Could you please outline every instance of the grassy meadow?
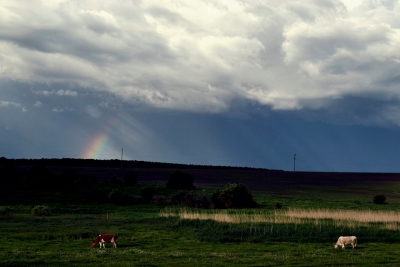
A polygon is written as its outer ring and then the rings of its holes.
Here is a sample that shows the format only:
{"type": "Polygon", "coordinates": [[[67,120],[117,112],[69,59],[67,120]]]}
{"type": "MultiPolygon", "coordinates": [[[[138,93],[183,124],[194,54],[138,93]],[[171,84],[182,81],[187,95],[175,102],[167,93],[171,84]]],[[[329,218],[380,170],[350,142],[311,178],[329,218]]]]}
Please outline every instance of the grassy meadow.
{"type": "MultiPolygon", "coordinates": [[[[400,201],[397,191],[400,187],[400,182],[380,183],[368,183],[352,184],[335,188],[309,185],[295,189],[285,184],[279,191],[286,189],[290,194],[260,192],[249,188],[260,207],[248,209],[195,209],[171,204],[168,200],[178,192],[166,189],[163,183],[140,183],[132,186],[104,183],[97,184],[94,191],[91,187],[66,186],[62,187],[47,186],[33,187],[27,184],[13,185],[2,185],[2,193],[0,197],[0,209],[9,208],[11,214],[0,216],[0,226],[2,237],[0,244],[0,266],[97,266],[101,265],[122,266],[337,266],[400,266],[400,201]],[[106,244],[106,249],[91,248],[91,243],[99,233],[118,233],[118,249],[113,249],[111,244],[106,244]],[[107,193],[117,187],[134,199],[128,204],[114,205],[107,200],[107,193]],[[358,239],[358,249],[333,249],[339,235],[356,235],[358,239]],[[141,200],[140,190],[150,186],[156,189],[158,201],[146,203],[141,200]],[[51,216],[34,216],[31,209],[36,205],[45,205],[51,210],[51,216]],[[373,196],[383,192],[387,197],[387,204],[377,205],[372,202],[373,196]],[[276,203],[280,203],[283,207],[277,208],[276,203]]],[[[203,186],[198,184],[197,189],[209,194],[216,188],[208,183],[203,186]]],[[[256,185],[257,180],[246,177],[250,184],[256,185]]]]}

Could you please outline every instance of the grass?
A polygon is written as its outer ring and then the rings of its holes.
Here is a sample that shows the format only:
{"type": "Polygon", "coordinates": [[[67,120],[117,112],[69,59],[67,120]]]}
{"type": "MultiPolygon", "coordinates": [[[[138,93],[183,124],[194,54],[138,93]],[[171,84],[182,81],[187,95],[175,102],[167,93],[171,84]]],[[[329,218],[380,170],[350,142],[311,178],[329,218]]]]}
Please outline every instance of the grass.
{"type": "Polygon", "coordinates": [[[304,209],[290,208],[286,210],[277,210],[273,211],[267,210],[206,210],[182,208],[177,209],[173,207],[167,207],[160,211],[160,217],[179,217],[180,219],[199,220],[212,220],[217,222],[238,224],[243,223],[288,223],[303,224],[309,221],[317,222],[321,220],[332,220],[335,224],[355,222],[366,225],[374,223],[388,223],[386,224],[400,223],[400,211],[384,211],[362,210],[340,210],[318,209],[304,209]]]}
{"type": "MultiPolygon", "coordinates": [[[[352,266],[379,266],[384,263],[388,266],[400,264],[399,248],[397,244],[384,241],[374,242],[360,238],[358,250],[334,250],[333,245],[338,236],[324,236],[313,240],[313,234],[325,232],[312,224],[298,226],[297,231],[308,234],[300,238],[289,238],[292,225],[288,224],[243,223],[233,224],[221,223],[208,220],[191,220],[159,217],[160,207],[153,205],[121,206],[105,205],[105,213],[100,212],[101,208],[97,205],[87,205],[82,204],[79,209],[86,210],[93,209],[99,213],[89,214],[57,213],[49,217],[35,217],[30,212],[30,207],[16,204],[12,218],[0,218],[0,226],[5,237],[0,244],[0,266],[95,266],[112,259],[114,266],[274,266],[333,266],[337,265],[350,266],[347,262],[352,262],[352,266]],[[106,249],[89,248],[97,233],[114,232],[119,233],[118,248],[113,250],[109,243],[106,249]]],[[[253,210],[243,210],[238,213],[242,215],[253,210]]],[[[67,210],[65,203],[63,211],[67,210]]],[[[73,209],[77,205],[71,205],[73,209]]]]}
{"type": "MultiPolygon", "coordinates": [[[[389,204],[383,205],[372,204],[372,195],[325,194],[310,190],[310,194],[281,196],[271,195],[254,195],[261,207],[257,209],[225,210],[198,210],[142,203],[138,201],[131,205],[120,206],[110,204],[105,199],[91,200],[84,197],[89,189],[66,188],[62,189],[46,188],[38,188],[34,190],[24,186],[5,190],[1,199],[0,208],[11,207],[11,217],[0,217],[0,227],[2,234],[0,245],[0,266],[97,266],[112,262],[112,266],[294,266],[398,266],[400,262],[400,248],[397,243],[400,238],[398,209],[400,204],[388,198],[389,204]],[[93,248],[89,247],[98,234],[114,232],[119,235],[118,248],[114,250],[109,243],[106,249],[93,248]],[[357,249],[334,249],[332,245],[336,242],[338,235],[354,234],[358,236],[359,244],[357,249]],[[53,216],[34,216],[31,208],[36,205],[47,205],[53,216]],[[275,210],[274,205],[278,202],[283,204],[282,210],[275,210]]],[[[121,188],[138,199],[142,185],[121,188]]],[[[176,194],[159,185],[156,192],[166,198],[176,194]]],[[[98,185],[97,189],[107,192],[120,185],[98,185]]],[[[207,192],[212,192],[212,188],[207,188],[207,192]]]]}

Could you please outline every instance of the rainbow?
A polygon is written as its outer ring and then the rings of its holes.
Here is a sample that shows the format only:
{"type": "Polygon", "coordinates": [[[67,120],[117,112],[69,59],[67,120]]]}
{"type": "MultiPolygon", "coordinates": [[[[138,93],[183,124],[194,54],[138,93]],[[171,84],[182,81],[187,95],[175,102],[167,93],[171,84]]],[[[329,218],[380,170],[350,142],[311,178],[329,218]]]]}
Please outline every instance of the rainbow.
{"type": "Polygon", "coordinates": [[[102,131],[99,133],[90,141],[88,146],[86,147],[81,155],[81,158],[88,159],[99,159],[107,147],[107,144],[108,146],[110,140],[110,136],[117,125],[119,120],[116,118],[110,118],[105,125],[102,131]]]}

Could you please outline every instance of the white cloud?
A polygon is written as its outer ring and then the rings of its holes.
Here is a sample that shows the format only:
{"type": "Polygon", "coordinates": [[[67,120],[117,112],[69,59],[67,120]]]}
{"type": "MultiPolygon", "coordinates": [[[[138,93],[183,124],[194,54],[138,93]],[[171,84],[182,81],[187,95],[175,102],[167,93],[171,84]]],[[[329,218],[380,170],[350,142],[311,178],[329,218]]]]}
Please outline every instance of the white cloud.
{"type": "Polygon", "coordinates": [[[99,118],[101,114],[100,110],[96,107],[90,105],[88,106],[87,107],[87,113],[91,116],[95,118],[99,118]]]}
{"type": "Polygon", "coordinates": [[[364,0],[343,0],[343,2],[349,10],[351,10],[361,5],[363,1],[364,0]]]}
{"type": "Polygon", "coordinates": [[[57,95],[62,96],[70,96],[75,97],[79,94],[77,92],[69,90],[58,90],[57,93],[57,95]]]}
{"type": "Polygon", "coordinates": [[[39,91],[35,93],[40,94],[46,96],[56,95],[59,96],[67,96],[74,97],[78,96],[78,93],[76,91],[68,90],[64,90],[52,91],[42,90],[44,91],[39,91]]]}
{"type": "Polygon", "coordinates": [[[22,106],[18,103],[6,101],[0,101],[0,108],[3,107],[7,108],[8,107],[20,107],[22,106]]]}
{"type": "MultiPolygon", "coordinates": [[[[60,1],[5,1],[0,4],[0,42],[2,49],[0,60],[0,79],[9,79],[34,83],[47,83],[64,82],[90,89],[109,92],[128,102],[138,103],[161,108],[188,110],[200,112],[221,112],[229,110],[234,100],[239,99],[251,100],[276,109],[319,109],[330,100],[379,92],[387,97],[399,97],[400,57],[400,5],[398,1],[382,0],[350,1],[329,0],[325,1],[314,0],[224,1],[132,1],[60,1]]],[[[40,91],[42,95],[77,96],[79,89],[74,90],[40,91]]],[[[95,117],[97,112],[87,110],[95,117]]]]}
{"type": "Polygon", "coordinates": [[[40,108],[41,106],[42,108],[42,102],[40,101],[36,101],[34,105],[34,107],[40,108]]]}

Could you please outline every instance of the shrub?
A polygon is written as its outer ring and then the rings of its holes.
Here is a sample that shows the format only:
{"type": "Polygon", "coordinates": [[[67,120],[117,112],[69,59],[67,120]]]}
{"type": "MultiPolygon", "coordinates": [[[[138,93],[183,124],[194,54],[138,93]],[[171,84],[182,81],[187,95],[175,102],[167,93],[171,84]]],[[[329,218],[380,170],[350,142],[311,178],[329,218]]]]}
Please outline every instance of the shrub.
{"type": "Polygon", "coordinates": [[[36,205],[38,206],[34,206],[32,210],[32,213],[37,216],[50,216],[51,214],[51,213],[48,207],[43,205],[36,205]]]}
{"type": "Polygon", "coordinates": [[[129,185],[136,185],[138,181],[138,179],[137,174],[133,171],[129,171],[124,175],[123,180],[124,184],[129,185]]]}
{"type": "Polygon", "coordinates": [[[187,191],[180,191],[178,192],[171,197],[171,200],[172,204],[181,204],[183,200],[183,199],[187,193],[187,191]]]}
{"type": "Polygon", "coordinates": [[[199,192],[193,190],[188,192],[184,191],[183,191],[176,195],[172,197],[172,202],[176,204],[180,204],[188,207],[197,208],[209,209],[209,208],[213,207],[211,199],[203,192],[199,192]]]}
{"type": "Polygon", "coordinates": [[[193,180],[193,178],[189,173],[177,171],[176,172],[171,174],[167,183],[166,186],[167,189],[178,190],[190,190],[194,189],[193,180]]]}
{"type": "Polygon", "coordinates": [[[211,200],[204,192],[192,191],[191,191],[186,194],[184,201],[184,205],[185,205],[189,207],[197,208],[208,209],[213,207],[211,200]]]}
{"type": "Polygon", "coordinates": [[[373,202],[376,204],[384,204],[386,200],[386,197],[383,195],[376,195],[375,197],[374,195],[373,202]]]}
{"type": "Polygon", "coordinates": [[[253,199],[252,195],[243,184],[229,184],[225,188],[217,190],[211,197],[211,200],[216,208],[246,208],[255,207],[256,203],[253,199]]]}
{"type": "Polygon", "coordinates": [[[156,192],[156,189],[152,187],[145,187],[141,189],[140,194],[142,198],[145,202],[151,202],[152,199],[156,192]]]}
{"type": "Polygon", "coordinates": [[[129,196],[128,196],[121,190],[117,188],[118,189],[113,189],[110,193],[108,197],[111,202],[112,203],[117,205],[128,204],[129,198],[129,196]]]}
{"type": "Polygon", "coordinates": [[[167,198],[163,197],[165,196],[158,195],[154,195],[152,199],[155,205],[166,205],[170,204],[170,203],[167,198]]]}

